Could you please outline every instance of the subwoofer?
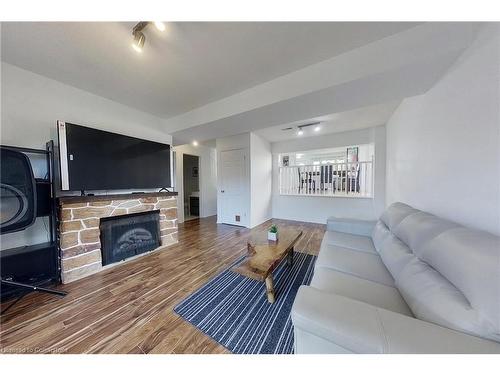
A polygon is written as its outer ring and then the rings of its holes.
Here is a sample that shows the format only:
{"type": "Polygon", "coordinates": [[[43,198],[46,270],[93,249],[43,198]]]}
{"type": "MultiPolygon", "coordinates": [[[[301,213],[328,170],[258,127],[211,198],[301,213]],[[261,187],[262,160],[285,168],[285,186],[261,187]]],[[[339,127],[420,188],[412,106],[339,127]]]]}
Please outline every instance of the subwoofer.
{"type": "Polygon", "coordinates": [[[0,234],[10,233],[22,230],[31,225],[35,221],[37,212],[36,203],[36,186],[30,161],[24,153],[3,148],[1,148],[0,161],[1,168],[0,189],[0,234]]]}

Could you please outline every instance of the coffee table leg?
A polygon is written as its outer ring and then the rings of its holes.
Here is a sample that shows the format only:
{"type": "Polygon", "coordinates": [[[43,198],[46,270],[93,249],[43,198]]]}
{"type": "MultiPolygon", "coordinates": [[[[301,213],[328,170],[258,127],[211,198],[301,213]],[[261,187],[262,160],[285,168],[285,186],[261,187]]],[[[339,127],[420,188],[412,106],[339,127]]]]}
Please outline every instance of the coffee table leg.
{"type": "Polygon", "coordinates": [[[273,278],[271,273],[265,280],[266,287],[267,293],[267,298],[269,303],[273,303],[275,302],[274,287],[273,278]]]}
{"type": "Polygon", "coordinates": [[[293,264],[294,252],[294,248],[292,248],[287,257],[287,264],[288,266],[292,266],[293,264]]]}

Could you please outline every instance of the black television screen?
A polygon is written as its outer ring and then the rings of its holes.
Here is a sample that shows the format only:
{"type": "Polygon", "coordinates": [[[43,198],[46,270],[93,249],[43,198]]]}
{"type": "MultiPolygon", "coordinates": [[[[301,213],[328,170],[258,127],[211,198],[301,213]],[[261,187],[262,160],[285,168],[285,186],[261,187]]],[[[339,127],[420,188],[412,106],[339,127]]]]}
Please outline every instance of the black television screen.
{"type": "Polygon", "coordinates": [[[136,138],[59,121],[58,126],[62,190],[83,190],[139,189],[171,187],[171,172],[170,145],[136,138]]]}

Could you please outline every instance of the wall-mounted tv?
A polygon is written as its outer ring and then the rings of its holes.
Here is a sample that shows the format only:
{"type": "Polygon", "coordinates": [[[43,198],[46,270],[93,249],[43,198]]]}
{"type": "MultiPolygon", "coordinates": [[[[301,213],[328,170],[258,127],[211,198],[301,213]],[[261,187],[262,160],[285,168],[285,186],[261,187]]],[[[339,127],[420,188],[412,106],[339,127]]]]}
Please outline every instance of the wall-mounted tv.
{"type": "Polygon", "coordinates": [[[65,191],[96,190],[141,189],[164,188],[171,187],[171,152],[170,145],[113,133],[66,122],[57,121],[59,143],[61,187],[65,191]]]}

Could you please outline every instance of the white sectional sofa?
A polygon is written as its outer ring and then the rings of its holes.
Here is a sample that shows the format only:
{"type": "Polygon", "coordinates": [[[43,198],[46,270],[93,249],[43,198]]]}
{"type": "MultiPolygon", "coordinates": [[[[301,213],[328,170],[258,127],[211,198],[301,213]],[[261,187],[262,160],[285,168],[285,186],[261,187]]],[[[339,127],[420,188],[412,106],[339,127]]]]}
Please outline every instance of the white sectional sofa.
{"type": "Polygon", "coordinates": [[[328,220],[327,227],[310,286],[301,286],[292,309],[295,340],[295,353],[500,353],[500,238],[488,233],[470,229],[413,208],[402,203],[395,203],[388,208],[377,222],[332,218],[328,220]]]}

